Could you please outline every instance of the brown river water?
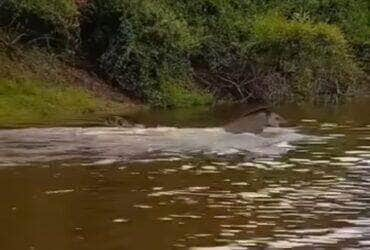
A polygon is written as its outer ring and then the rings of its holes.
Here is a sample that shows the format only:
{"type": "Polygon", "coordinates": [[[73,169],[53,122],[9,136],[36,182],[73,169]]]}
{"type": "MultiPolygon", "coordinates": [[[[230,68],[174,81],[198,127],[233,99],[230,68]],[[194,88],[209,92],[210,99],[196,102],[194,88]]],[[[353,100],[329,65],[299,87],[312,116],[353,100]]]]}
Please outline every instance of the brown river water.
{"type": "Polygon", "coordinates": [[[233,135],[221,130],[220,125],[239,110],[235,107],[225,107],[212,110],[187,110],[166,112],[154,111],[138,114],[133,119],[152,127],[131,129],[94,127],[90,128],[64,128],[0,130],[0,249],[9,250],[85,250],[153,250],[180,249],[203,250],[280,249],[370,249],[370,101],[366,100],[334,107],[290,106],[278,108],[277,112],[287,119],[294,128],[268,129],[260,136],[247,134],[233,135]]]}

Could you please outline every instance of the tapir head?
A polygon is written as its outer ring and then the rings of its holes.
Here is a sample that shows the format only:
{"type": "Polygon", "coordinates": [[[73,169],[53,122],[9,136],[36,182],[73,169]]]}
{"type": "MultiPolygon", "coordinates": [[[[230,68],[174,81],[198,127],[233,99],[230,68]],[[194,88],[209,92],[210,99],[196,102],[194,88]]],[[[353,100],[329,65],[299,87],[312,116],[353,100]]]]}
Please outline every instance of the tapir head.
{"type": "Polygon", "coordinates": [[[283,125],[287,124],[287,122],[284,118],[277,114],[273,112],[269,112],[267,115],[267,118],[268,126],[273,127],[279,127],[283,125]]]}

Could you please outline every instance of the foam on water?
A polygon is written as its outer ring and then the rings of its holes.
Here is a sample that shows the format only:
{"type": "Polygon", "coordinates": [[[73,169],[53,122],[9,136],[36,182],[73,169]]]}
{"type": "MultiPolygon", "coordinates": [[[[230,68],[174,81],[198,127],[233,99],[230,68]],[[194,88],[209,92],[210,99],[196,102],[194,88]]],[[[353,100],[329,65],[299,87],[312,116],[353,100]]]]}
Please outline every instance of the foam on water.
{"type": "Polygon", "coordinates": [[[193,154],[222,155],[252,153],[258,155],[279,155],[285,153],[293,148],[289,143],[305,138],[292,129],[284,128],[268,128],[260,135],[246,133],[242,134],[234,134],[227,132],[222,128],[179,128],[169,127],[147,128],[110,128],[94,127],[92,128],[34,128],[14,130],[0,130],[0,166],[9,166],[13,164],[27,164],[35,162],[43,162],[75,160],[95,163],[99,165],[145,158],[156,158],[160,156],[167,158],[180,155],[184,156],[193,154]]]}

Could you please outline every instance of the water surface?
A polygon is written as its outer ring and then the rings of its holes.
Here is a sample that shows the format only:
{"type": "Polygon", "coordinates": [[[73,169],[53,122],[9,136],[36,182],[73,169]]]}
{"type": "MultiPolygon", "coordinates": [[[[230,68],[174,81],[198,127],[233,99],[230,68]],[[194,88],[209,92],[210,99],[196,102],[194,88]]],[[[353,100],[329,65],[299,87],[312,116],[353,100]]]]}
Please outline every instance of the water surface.
{"type": "Polygon", "coordinates": [[[232,136],[216,129],[235,108],[214,111],[155,113],[138,115],[136,119],[153,126],[160,124],[162,128],[134,132],[111,128],[89,128],[77,133],[73,128],[59,130],[51,129],[29,133],[30,130],[0,131],[0,160],[2,164],[0,172],[0,249],[139,249],[169,249],[216,250],[265,248],[269,249],[358,248],[369,249],[370,242],[370,102],[364,101],[356,104],[325,108],[303,107],[283,107],[278,110],[296,129],[267,131],[264,137],[249,135],[232,136]],[[127,142],[122,143],[122,138],[133,138],[127,142]],[[181,125],[186,128],[167,128],[181,125]],[[68,136],[62,140],[59,133],[68,136]],[[97,131],[104,131],[103,135],[97,135],[97,131]],[[141,144],[136,141],[146,138],[141,144]],[[52,138],[45,140],[45,134],[52,138]]]}

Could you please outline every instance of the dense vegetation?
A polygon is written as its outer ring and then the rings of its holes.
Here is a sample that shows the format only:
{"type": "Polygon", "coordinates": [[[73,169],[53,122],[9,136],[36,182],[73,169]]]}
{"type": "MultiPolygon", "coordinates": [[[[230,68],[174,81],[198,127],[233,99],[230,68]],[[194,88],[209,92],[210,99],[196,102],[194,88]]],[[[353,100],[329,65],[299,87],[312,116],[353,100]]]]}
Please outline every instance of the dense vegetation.
{"type": "Polygon", "coordinates": [[[0,3],[0,25],[15,34],[8,44],[15,40],[36,46],[47,47],[55,51],[63,52],[71,58],[83,58],[94,65],[94,70],[126,92],[154,105],[165,106],[183,106],[208,103],[214,98],[246,101],[259,100],[270,102],[317,99],[335,100],[353,90],[364,77],[369,68],[370,28],[369,2],[365,0],[203,0],[196,1],[181,0],[6,0],[0,3]]]}

